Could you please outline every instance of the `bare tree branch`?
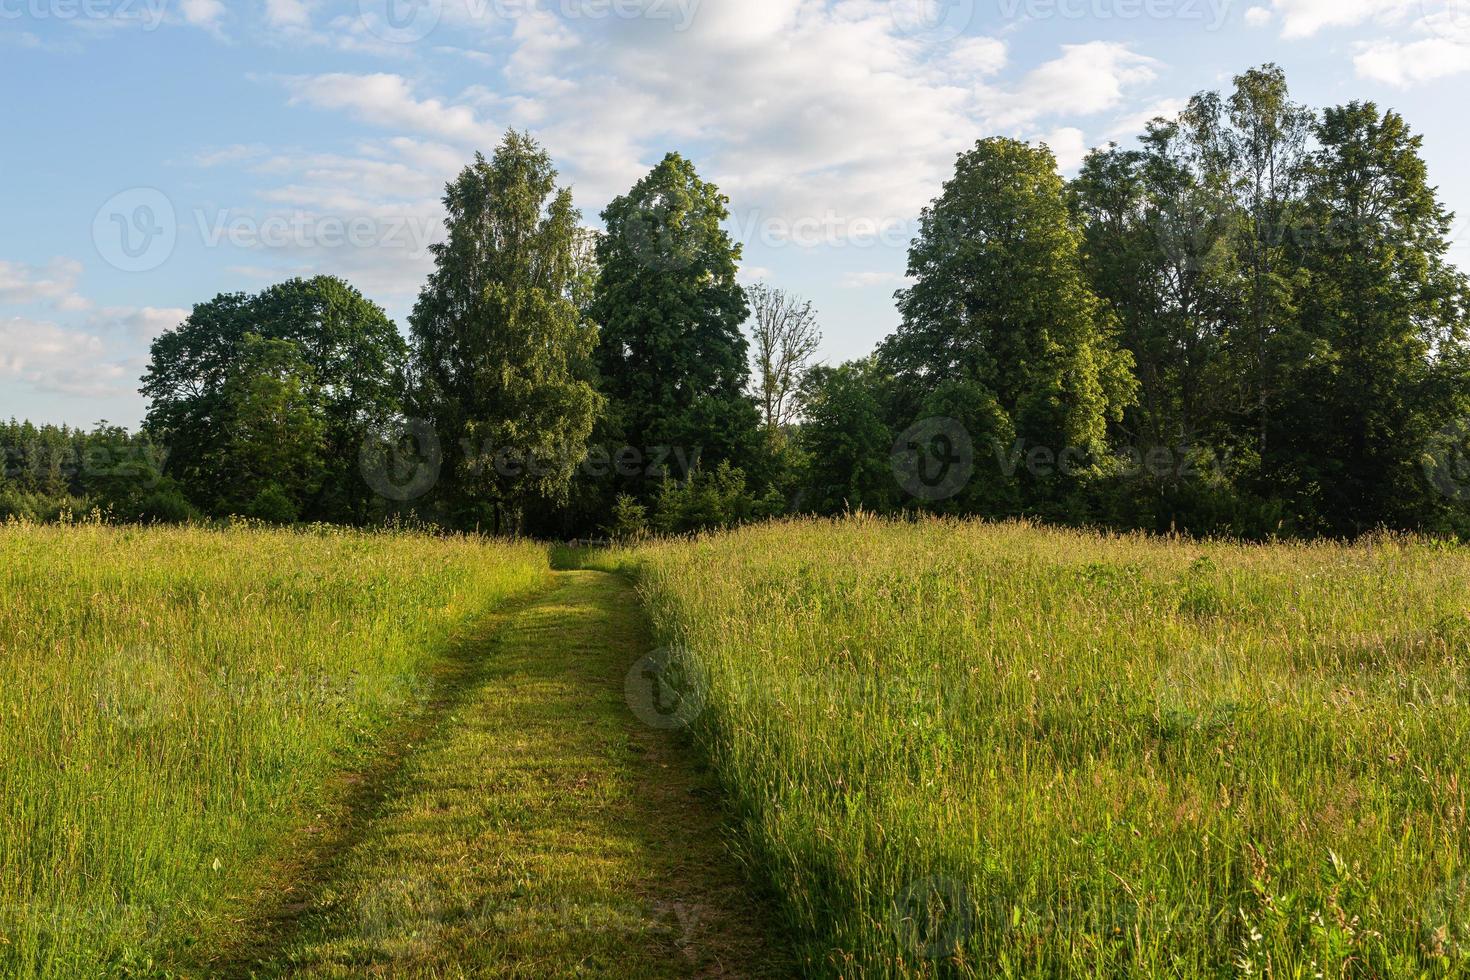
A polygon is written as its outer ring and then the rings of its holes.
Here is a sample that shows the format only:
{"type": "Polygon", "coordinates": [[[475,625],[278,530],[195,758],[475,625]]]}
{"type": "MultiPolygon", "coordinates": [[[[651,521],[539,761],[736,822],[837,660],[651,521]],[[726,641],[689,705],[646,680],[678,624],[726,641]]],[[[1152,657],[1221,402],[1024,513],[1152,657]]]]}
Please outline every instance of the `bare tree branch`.
{"type": "Polygon", "coordinates": [[[755,384],[765,426],[773,439],[796,419],[799,412],[798,387],[801,376],[820,346],[821,335],[811,302],[783,290],[757,284],[747,288],[747,295],[754,319],[753,336],[756,373],[755,384]]]}

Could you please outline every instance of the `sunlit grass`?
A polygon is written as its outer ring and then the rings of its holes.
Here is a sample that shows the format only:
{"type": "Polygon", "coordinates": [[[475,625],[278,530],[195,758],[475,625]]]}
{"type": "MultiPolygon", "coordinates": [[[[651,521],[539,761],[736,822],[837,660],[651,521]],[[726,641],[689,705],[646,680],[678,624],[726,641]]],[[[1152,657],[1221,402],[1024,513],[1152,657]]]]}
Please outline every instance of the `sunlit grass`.
{"type": "Polygon", "coordinates": [[[863,520],[779,524],[701,540],[650,545],[611,560],[635,568],[663,640],[684,647],[709,689],[697,730],[741,815],[748,858],[781,894],[812,971],[848,977],[992,976],[1029,977],[1407,977],[1470,974],[1470,844],[1466,814],[1470,737],[1470,553],[1425,542],[1383,538],[1358,545],[1238,546],[936,521],[916,525],[863,520]]]}
{"type": "Polygon", "coordinates": [[[0,977],[103,977],[146,968],[160,949],[194,934],[261,856],[285,845],[327,791],[329,777],[359,762],[386,726],[416,709],[431,690],[432,666],[455,628],[489,607],[547,584],[546,551],[533,545],[385,533],[168,530],[0,525],[0,926],[0,977]]]}

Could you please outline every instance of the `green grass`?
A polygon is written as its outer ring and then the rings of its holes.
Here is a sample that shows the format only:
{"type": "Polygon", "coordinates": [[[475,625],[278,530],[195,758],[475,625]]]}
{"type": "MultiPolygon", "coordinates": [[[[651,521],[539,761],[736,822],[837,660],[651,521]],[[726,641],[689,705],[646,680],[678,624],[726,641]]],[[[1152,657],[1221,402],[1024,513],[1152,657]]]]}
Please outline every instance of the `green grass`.
{"type": "Polygon", "coordinates": [[[294,911],[255,956],[207,964],[203,975],[291,976],[305,978],[575,977],[791,976],[763,929],[766,918],[749,898],[721,840],[721,815],[676,739],[638,723],[623,700],[628,669],[649,651],[647,632],[631,588],[624,580],[588,571],[558,574],[555,590],[515,608],[497,628],[480,630],[456,651],[454,681],[409,759],[386,785],[381,802],[319,882],[289,894],[294,911]]]}
{"type": "Polygon", "coordinates": [[[707,697],[694,728],[741,818],[744,856],[777,889],[809,973],[848,977],[1422,977],[1470,975],[1470,852],[1466,791],[1470,784],[1470,552],[1423,542],[1383,538],[1359,544],[1253,547],[936,521],[913,525],[860,518],[845,522],[794,522],[610,555],[606,565],[636,569],[661,641],[678,646],[707,697]]]}
{"type": "Polygon", "coordinates": [[[96,526],[44,527],[0,525],[0,951],[0,975],[7,978],[111,976],[154,972],[160,957],[194,939],[228,934],[236,925],[232,900],[268,884],[273,862],[288,860],[317,814],[339,805],[346,791],[340,774],[370,765],[386,732],[423,712],[436,695],[435,673],[455,630],[487,609],[547,587],[550,575],[543,547],[391,534],[115,529],[96,526]]]}

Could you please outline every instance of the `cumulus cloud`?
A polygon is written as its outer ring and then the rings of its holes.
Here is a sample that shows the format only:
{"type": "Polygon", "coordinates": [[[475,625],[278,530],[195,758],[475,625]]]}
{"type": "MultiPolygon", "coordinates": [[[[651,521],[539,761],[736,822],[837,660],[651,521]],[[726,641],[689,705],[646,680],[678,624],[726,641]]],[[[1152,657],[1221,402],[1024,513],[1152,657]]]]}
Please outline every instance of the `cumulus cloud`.
{"type": "MultiPolygon", "coordinates": [[[[1291,40],[1311,37],[1325,29],[1356,26],[1370,21],[1384,23],[1400,22],[1417,13],[1422,8],[1419,0],[1303,0],[1272,0],[1271,14],[1282,22],[1282,35],[1291,40]]],[[[1255,15],[1260,23],[1267,19],[1259,15],[1255,15]]],[[[1424,0],[1432,3],[1440,0],[1424,0]]]]}
{"type": "Polygon", "coordinates": [[[1154,80],[1159,66],[1157,60],[1135,53],[1125,44],[1099,41],[1063,47],[1063,55],[1034,69],[1014,89],[997,93],[1001,104],[990,116],[1001,126],[1030,122],[1044,116],[1088,116],[1116,108],[1124,102],[1127,91],[1154,80]]]}
{"type": "Polygon", "coordinates": [[[1089,149],[1084,132],[1074,127],[1062,127],[1045,136],[1043,142],[1050,147],[1056,157],[1059,169],[1065,172],[1075,171],[1082,163],[1089,149]]]}
{"type": "Polygon", "coordinates": [[[44,303],[63,311],[84,310],[89,305],[85,299],[76,293],[76,286],[82,272],[81,263],[71,259],[57,258],[43,267],[33,267],[25,264],[0,260],[0,302],[11,304],[29,304],[44,303]]]}
{"type": "Polygon", "coordinates": [[[1384,41],[1367,45],[1353,59],[1358,76],[1400,87],[1406,87],[1464,73],[1470,70],[1470,46],[1443,38],[1427,38],[1422,40],[1406,43],[1384,41]]]}
{"type": "Polygon", "coordinates": [[[311,28],[311,16],[308,6],[301,0],[266,0],[265,9],[266,24],[278,29],[293,30],[302,30],[311,28]]]}
{"type": "Polygon", "coordinates": [[[451,105],[436,99],[420,99],[415,96],[413,84],[401,75],[388,73],[363,74],[334,73],[311,76],[289,76],[281,79],[291,92],[291,104],[347,112],[360,120],[374,125],[428,135],[470,145],[482,145],[496,141],[500,133],[497,126],[478,118],[474,109],[467,105],[451,105]]]}
{"type": "Polygon", "coordinates": [[[107,345],[100,336],[63,328],[56,323],[19,317],[0,318],[0,377],[28,384],[40,390],[85,397],[109,397],[132,392],[136,387],[137,363],[110,357],[107,345]]]}
{"type": "MultiPolygon", "coordinates": [[[[516,17],[471,25],[479,32],[463,50],[500,47],[501,77],[452,95],[432,92],[424,82],[402,74],[296,76],[284,80],[294,105],[341,112],[399,135],[450,148],[464,163],[472,149],[490,150],[506,125],[529,129],[547,145],[589,214],[629,187],[669,149],[681,149],[730,196],[739,222],[820,218],[824,223],[904,221],[918,212],[951,169],[954,155],[984,136],[1000,133],[1034,139],[1053,136],[1063,157],[1077,159],[1082,131],[1059,122],[1119,109],[1156,75],[1157,63],[1119,43],[1067,45],[1057,58],[1007,84],[999,77],[1010,61],[1006,41],[980,35],[937,46],[905,34],[887,2],[879,0],[750,0],[744,3],[704,3],[692,19],[558,17],[542,5],[527,5],[516,17]]],[[[445,177],[444,161],[423,162],[422,172],[445,177]]],[[[460,24],[452,3],[445,6],[446,21],[460,24]]]]}
{"type": "Polygon", "coordinates": [[[71,323],[23,316],[0,317],[0,379],[27,384],[37,390],[88,398],[109,398],[134,395],[147,361],[148,346],[154,338],[182,322],[191,313],[188,309],[151,307],[110,307],[95,309],[71,323]]]}
{"type": "Polygon", "coordinates": [[[221,0],[180,0],[179,11],[187,24],[213,31],[217,31],[227,9],[221,0]]]}

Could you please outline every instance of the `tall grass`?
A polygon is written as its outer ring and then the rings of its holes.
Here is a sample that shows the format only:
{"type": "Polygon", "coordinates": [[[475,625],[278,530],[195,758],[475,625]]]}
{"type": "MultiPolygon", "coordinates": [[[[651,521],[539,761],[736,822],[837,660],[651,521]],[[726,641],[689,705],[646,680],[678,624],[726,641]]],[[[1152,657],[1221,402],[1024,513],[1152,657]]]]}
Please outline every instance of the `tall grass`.
{"type": "Polygon", "coordinates": [[[689,675],[707,688],[697,730],[743,819],[748,858],[768,875],[801,937],[809,970],[842,977],[1400,977],[1470,975],[1470,847],[1465,806],[1470,777],[1470,552],[1409,540],[1255,547],[934,521],[915,525],[861,519],[774,525],[697,541],[650,545],[630,555],[663,639],[687,652],[689,675]]]}
{"type": "Polygon", "coordinates": [[[395,534],[123,529],[98,526],[43,527],[0,525],[0,975],[8,978],[110,976],[146,970],[161,945],[189,935],[258,859],[302,827],[332,774],[364,758],[377,734],[427,695],[432,664],[453,630],[477,612],[543,585],[549,572],[543,548],[395,534]]]}

